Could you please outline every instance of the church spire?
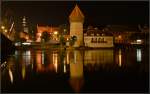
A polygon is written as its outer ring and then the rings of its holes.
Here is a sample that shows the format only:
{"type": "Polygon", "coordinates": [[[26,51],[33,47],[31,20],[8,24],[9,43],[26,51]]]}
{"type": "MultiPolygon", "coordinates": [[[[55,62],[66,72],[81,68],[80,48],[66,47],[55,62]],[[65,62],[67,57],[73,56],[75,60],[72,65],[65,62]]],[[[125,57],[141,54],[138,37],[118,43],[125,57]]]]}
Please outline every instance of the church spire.
{"type": "Polygon", "coordinates": [[[75,7],[71,13],[69,17],[69,18],[71,22],[74,21],[79,21],[83,22],[84,20],[84,16],[80,9],[79,8],[77,4],[76,3],[75,7]]]}

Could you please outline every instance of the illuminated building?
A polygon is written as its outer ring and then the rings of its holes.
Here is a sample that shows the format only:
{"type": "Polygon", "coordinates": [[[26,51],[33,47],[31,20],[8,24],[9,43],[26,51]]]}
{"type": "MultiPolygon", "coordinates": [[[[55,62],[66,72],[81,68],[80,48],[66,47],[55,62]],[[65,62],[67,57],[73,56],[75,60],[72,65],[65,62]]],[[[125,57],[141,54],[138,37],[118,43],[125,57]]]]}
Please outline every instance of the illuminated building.
{"type": "Polygon", "coordinates": [[[29,33],[28,27],[27,26],[26,17],[24,16],[22,20],[23,32],[29,33]]]}
{"type": "Polygon", "coordinates": [[[97,28],[94,28],[90,26],[90,28],[89,26],[87,30],[85,34],[84,32],[84,43],[86,47],[94,47],[92,48],[99,47],[113,47],[114,45],[113,39],[114,41],[113,35],[107,32],[108,33],[104,32],[102,31],[104,30],[100,30],[96,27],[97,28]]]}
{"type": "Polygon", "coordinates": [[[23,28],[21,32],[20,31],[19,35],[21,39],[25,39],[27,42],[29,39],[29,31],[26,20],[26,19],[25,15],[22,20],[22,28],[23,28]]]}
{"type": "Polygon", "coordinates": [[[60,28],[58,27],[47,26],[43,26],[37,25],[37,29],[36,40],[37,42],[41,42],[41,36],[43,32],[47,32],[52,36],[52,40],[59,40],[59,34],[60,28]]]}
{"type": "Polygon", "coordinates": [[[76,5],[72,12],[71,13],[69,17],[70,25],[70,36],[76,36],[77,38],[76,43],[75,41],[74,47],[78,47],[83,46],[83,29],[84,15],[83,14],[77,5],[76,5]]]}
{"type": "Polygon", "coordinates": [[[84,76],[83,69],[83,53],[82,55],[79,51],[75,50],[77,51],[72,52],[74,51],[70,52],[70,77],[69,81],[71,86],[75,92],[80,92],[80,91],[82,88],[84,84],[84,78],[83,74],[84,76]]]}

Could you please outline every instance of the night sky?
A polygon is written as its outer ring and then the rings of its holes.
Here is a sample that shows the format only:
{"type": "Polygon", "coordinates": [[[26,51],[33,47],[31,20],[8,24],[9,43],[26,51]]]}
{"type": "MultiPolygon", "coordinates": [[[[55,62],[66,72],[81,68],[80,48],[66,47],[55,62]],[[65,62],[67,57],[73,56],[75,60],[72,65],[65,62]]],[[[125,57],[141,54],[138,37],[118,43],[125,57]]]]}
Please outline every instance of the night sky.
{"type": "Polygon", "coordinates": [[[31,23],[38,24],[49,25],[54,24],[52,25],[68,24],[69,22],[68,18],[76,3],[77,3],[83,13],[84,13],[85,17],[85,25],[94,25],[121,24],[126,24],[130,25],[135,24],[148,24],[149,20],[149,3],[145,1],[121,1],[122,2],[116,1],[106,1],[108,2],[100,1],[82,1],[78,2],[68,1],[43,1],[20,1],[22,2],[16,1],[7,1],[3,2],[2,3],[2,18],[6,16],[3,15],[13,15],[19,22],[19,18],[20,20],[22,16],[26,16],[27,17],[29,22],[31,23]]]}

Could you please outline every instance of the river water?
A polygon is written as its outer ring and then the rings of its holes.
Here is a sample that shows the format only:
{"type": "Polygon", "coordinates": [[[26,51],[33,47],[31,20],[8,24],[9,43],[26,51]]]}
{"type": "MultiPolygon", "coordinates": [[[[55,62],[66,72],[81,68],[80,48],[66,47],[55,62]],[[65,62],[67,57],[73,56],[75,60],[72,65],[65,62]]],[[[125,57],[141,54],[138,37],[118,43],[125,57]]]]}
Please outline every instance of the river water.
{"type": "Polygon", "coordinates": [[[118,48],[111,49],[106,49],[84,50],[58,50],[54,49],[44,50],[32,50],[34,49],[26,50],[16,50],[15,53],[7,58],[7,65],[1,72],[1,86],[2,92],[24,92],[24,93],[28,92],[32,93],[43,92],[88,92],[86,93],[95,92],[132,92],[136,93],[141,92],[148,92],[149,88],[149,54],[148,48],[139,47],[123,48],[118,48]]]}

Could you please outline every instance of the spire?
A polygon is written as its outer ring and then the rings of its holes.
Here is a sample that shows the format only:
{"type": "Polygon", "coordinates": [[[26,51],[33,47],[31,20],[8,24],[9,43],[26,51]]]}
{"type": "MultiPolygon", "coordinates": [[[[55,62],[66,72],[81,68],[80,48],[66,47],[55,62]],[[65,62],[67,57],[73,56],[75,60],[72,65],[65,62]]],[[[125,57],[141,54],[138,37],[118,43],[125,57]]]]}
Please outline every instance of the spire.
{"type": "Polygon", "coordinates": [[[69,17],[70,21],[79,21],[83,22],[84,20],[84,16],[80,9],[79,8],[77,4],[76,3],[75,7],[71,13],[69,17]]]}

